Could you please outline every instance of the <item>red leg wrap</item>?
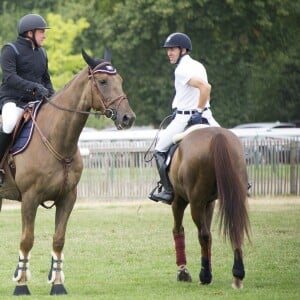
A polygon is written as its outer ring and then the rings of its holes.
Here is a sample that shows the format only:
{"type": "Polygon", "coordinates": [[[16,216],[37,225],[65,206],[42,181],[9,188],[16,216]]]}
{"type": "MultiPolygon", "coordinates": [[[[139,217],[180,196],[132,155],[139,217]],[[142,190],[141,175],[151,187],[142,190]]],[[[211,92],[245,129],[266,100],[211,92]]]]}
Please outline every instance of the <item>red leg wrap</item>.
{"type": "Polygon", "coordinates": [[[184,234],[174,234],[175,247],[176,253],[176,262],[177,266],[184,265],[186,265],[186,261],[185,246],[185,238],[184,234]]]}

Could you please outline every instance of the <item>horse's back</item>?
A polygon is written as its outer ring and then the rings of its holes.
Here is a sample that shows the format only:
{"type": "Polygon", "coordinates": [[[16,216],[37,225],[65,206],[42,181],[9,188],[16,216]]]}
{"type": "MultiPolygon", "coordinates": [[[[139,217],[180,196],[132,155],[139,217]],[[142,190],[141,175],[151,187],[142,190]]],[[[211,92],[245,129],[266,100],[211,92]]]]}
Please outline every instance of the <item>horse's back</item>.
{"type": "Polygon", "coordinates": [[[238,137],[228,129],[217,127],[209,127],[196,130],[188,134],[180,143],[173,157],[170,170],[170,177],[173,185],[180,189],[191,190],[196,184],[196,182],[201,182],[203,187],[208,193],[215,194],[215,175],[216,163],[215,156],[218,155],[216,151],[227,151],[230,157],[231,163],[244,174],[246,170],[243,147],[238,137]]]}
{"type": "Polygon", "coordinates": [[[206,127],[208,128],[199,129],[192,132],[185,137],[180,144],[178,149],[181,153],[181,156],[185,156],[185,159],[192,159],[196,158],[206,160],[212,155],[211,150],[213,140],[220,138],[222,138],[229,148],[238,156],[243,157],[243,147],[238,137],[228,129],[220,127],[206,127]]]}

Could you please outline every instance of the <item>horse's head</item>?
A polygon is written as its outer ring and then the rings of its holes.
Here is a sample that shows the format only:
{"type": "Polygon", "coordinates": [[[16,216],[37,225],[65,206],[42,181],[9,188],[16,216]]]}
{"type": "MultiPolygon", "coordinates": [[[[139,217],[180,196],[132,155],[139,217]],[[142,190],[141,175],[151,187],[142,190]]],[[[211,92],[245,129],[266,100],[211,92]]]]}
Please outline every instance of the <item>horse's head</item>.
{"type": "Polygon", "coordinates": [[[89,67],[89,77],[92,83],[92,107],[93,109],[102,111],[107,117],[113,120],[117,129],[123,129],[130,128],[134,122],[136,117],[129,104],[122,87],[122,79],[121,77],[111,63],[111,55],[108,49],[105,53],[104,59],[96,59],[89,56],[82,48],[82,55],[89,67]]]}

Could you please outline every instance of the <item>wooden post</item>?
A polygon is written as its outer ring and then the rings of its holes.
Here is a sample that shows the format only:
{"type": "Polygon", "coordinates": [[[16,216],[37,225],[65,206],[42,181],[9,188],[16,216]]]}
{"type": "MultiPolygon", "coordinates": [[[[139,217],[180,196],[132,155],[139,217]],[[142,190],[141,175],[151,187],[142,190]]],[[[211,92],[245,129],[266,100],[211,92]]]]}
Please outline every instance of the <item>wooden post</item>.
{"type": "Polygon", "coordinates": [[[300,152],[300,141],[298,141],[295,139],[296,140],[291,140],[290,145],[291,152],[290,153],[290,191],[291,195],[297,195],[297,191],[299,187],[300,184],[299,183],[298,173],[299,163],[298,153],[296,152],[300,152]]]}

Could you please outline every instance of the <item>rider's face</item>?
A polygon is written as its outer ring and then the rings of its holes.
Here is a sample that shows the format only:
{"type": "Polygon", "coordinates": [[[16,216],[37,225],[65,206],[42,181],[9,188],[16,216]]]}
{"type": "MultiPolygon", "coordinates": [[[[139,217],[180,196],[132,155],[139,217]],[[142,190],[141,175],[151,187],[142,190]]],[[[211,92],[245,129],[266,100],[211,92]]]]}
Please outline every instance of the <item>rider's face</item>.
{"type": "MultiPolygon", "coordinates": [[[[46,33],[45,29],[36,29],[34,35],[35,35],[35,39],[38,47],[42,47],[44,45],[44,41],[46,38],[46,33]]],[[[29,31],[27,36],[30,38],[33,38],[33,31],[29,31]]]]}
{"type": "Polygon", "coordinates": [[[171,64],[176,64],[176,63],[178,60],[180,56],[181,54],[181,56],[187,53],[187,50],[184,48],[181,49],[177,47],[170,47],[172,48],[167,48],[167,54],[169,58],[171,64]]]}
{"type": "Polygon", "coordinates": [[[180,54],[180,48],[176,47],[170,47],[172,48],[167,48],[167,55],[171,64],[175,64],[179,58],[180,54]]]}
{"type": "Polygon", "coordinates": [[[38,46],[41,47],[43,46],[44,42],[44,41],[46,38],[46,33],[45,29],[37,29],[35,32],[35,38],[38,46]]]}

